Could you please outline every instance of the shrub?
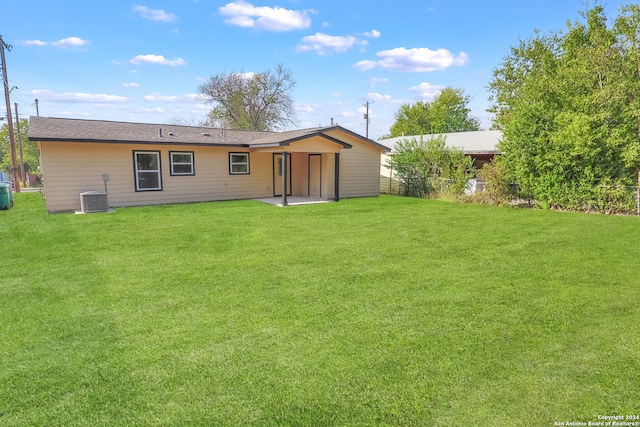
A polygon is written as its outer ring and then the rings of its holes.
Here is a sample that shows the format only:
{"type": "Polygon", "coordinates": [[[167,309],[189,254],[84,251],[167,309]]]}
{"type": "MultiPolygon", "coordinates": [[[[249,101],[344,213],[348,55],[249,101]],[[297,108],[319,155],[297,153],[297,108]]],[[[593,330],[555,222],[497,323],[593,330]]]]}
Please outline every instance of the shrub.
{"type": "Polygon", "coordinates": [[[425,141],[421,136],[419,139],[413,138],[399,141],[396,145],[396,155],[389,161],[389,165],[396,171],[399,183],[401,194],[414,197],[433,197],[443,193],[452,194],[461,194],[465,187],[467,179],[474,177],[475,171],[473,160],[458,149],[447,147],[445,137],[439,136],[425,141]]]}
{"type": "Polygon", "coordinates": [[[491,162],[485,164],[477,173],[479,179],[484,182],[484,191],[479,191],[469,198],[474,203],[494,205],[508,205],[517,198],[517,187],[512,183],[510,175],[503,159],[499,156],[494,158],[491,162]]]}

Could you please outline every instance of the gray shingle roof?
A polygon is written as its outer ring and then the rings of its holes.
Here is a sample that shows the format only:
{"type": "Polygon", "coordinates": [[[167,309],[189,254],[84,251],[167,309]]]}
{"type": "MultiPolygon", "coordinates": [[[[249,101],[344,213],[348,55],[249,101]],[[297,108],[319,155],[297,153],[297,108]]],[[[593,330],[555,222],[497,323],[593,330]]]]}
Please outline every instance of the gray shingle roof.
{"type": "Polygon", "coordinates": [[[314,128],[282,132],[243,131],[215,128],[171,125],[75,119],[40,117],[30,117],[28,136],[30,140],[39,141],[101,142],[126,143],[139,143],[195,145],[213,145],[247,147],[251,145],[262,144],[279,144],[320,133],[336,127],[314,128]]]}

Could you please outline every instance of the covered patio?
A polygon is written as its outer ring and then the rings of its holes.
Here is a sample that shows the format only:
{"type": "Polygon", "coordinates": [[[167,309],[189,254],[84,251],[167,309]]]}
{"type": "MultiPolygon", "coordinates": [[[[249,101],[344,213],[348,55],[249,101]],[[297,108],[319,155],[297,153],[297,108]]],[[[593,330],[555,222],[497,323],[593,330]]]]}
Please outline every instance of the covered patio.
{"type": "Polygon", "coordinates": [[[250,145],[250,151],[256,153],[272,153],[272,181],[273,197],[259,199],[267,203],[282,206],[339,201],[340,197],[340,152],[344,149],[351,149],[352,145],[324,134],[311,134],[283,141],[271,142],[260,141],[250,145]]]}

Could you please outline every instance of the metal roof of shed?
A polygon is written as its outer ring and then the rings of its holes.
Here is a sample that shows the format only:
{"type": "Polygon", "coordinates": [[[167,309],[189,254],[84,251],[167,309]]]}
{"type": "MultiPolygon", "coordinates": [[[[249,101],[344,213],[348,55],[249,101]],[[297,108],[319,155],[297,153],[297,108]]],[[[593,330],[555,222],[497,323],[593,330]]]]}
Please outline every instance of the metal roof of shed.
{"type": "Polygon", "coordinates": [[[497,146],[502,136],[502,132],[498,130],[486,130],[482,131],[474,131],[424,135],[396,137],[378,141],[381,144],[386,146],[390,149],[392,154],[396,152],[396,144],[400,141],[404,140],[419,139],[421,138],[426,141],[441,136],[445,137],[447,147],[454,147],[460,149],[466,154],[496,154],[500,153],[497,146]]]}

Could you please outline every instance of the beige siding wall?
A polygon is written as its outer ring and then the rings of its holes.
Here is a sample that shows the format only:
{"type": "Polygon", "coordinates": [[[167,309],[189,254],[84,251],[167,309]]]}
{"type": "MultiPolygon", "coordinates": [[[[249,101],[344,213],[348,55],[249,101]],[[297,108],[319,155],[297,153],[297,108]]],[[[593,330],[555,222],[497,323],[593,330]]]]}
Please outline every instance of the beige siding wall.
{"type": "Polygon", "coordinates": [[[339,137],[352,145],[352,149],[343,149],[339,144],[319,138],[293,143],[289,147],[266,148],[255,151],[225,147],[172,146],[140,144],[136,145],[105,143],[41,142],[41,163],[44,176],[46,205],[49,212],[80,210],[80,192],[106,189],[102,174],[108,174],[107,189],[109,206],[113,207],[222,200],[261,198],[273,196],[273,152],[285,150],[291,153],[292,167],[292,195],[297,196],[308,196],[308,153],[321,154],[322,162],[321,191],[324,198],[333,198],[335,185],[335,152],[340,152],[340,197],[358,197],[377,196],[380,192],[380,149],[351,136],[340,132],[339,137]],[[136,191],[133,151],[160,151],[162,191],[136,191]],[[188,151],[194,153],[195,176],[171,176],[169,151],[188,151]],[[229,152],[250,152],[250,175],[229,175],[229,152]]]}
{"type": "Polygon", "coordinates": [[[308,155],[301,153],[291,153],[292,169],[292,196],[308,196],[308,155]]]}
{"type": "Polygon", "coordinates": [[[42,164],[45,182],[47,210],[51,212],[59,211],[80,210],[80,192],[104,189],[103,174],[110,174],[107,184],[109,205],[113,207],[172,203],[269,197],[273,196],[272,179],[272,153],[250,153],[250,175],[229,175],[228,156],[229,151],[244,152],[248,150],[217,147],[169,147],[158,145],[141,145],[81,143],[41,142],[42,164]],[[135,191],[133,150],[161,151],[162,191],[135,191]],[[170,176],[169,151],[194,151],[195,176],[170,176]]]}
{"type": "Polygon", "coordinates": [[[343,149],[340,154],[340,198],[379,196],[380,192],[380,158],[382,150],[372,145],[355,138],[346,141],[353,146],[351,149],[343,149]]]}
{"type": "Polygon", "coordinates": [[[384,153],[381,155],[380,176],[380,192],[387,194],[399,194],[399,183],[396,177],[395,171],[394,171],[388,166],[388,162],[392,157],[387,154],[389,153],[384,153]]]}
{"type": "Polygon", "coordinates": [[[301,196],[305,197],[309,195],[309,154],[321,154],[321,179],[320,183],[321,189],[321,198],[333,198],[334,194],[334,153],[328,153],[322,154],[320,153],[291,153],[292,162],[292,196],[301,196]]]}
{"type": "Polygon", "coordinates": [[[322,166],[321,187],[321,194],[323,198],[332,199],[334,195],[335,161],[334,163],[335,154],[331,153],[332,154],[322,154],[321,159],[322,166]]]}
{"type": "Polygon", "coordinates": [[[388,165],[388,161],[392,158],[388,153],[384,153],[381,155],[380,174],[381,176],[385,176],[387,177],[391,176],[392,171],[388,165]]]}

